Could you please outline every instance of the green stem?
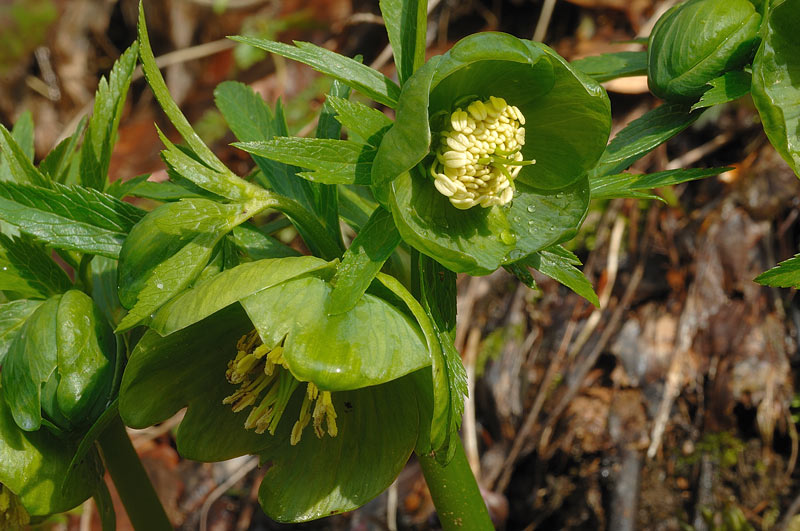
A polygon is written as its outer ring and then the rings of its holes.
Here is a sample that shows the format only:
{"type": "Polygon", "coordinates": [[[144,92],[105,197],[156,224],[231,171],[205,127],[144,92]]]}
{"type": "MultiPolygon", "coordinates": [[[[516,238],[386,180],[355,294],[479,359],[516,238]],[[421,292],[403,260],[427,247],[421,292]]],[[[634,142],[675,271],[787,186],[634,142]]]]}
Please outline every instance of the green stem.
{"type": "Polygon", "coordinates": [[[98,438],[105,465],[112,479],[131,522],[137,531],[156,531],[173,529],[150,481],[127,434],[125,427],[120,418],[116,417],[98,438]]]}
{"type": "Polygon", "coordinates": [[[260,189],[257,200],[262,202],[260,206],[264,208],[273,208],[282,212],[304,229],[313,241],[305,242],[311,247],[317,247],[311,250],[317,251],[321,257],[327,260],[331,260],[342,257],[343,249],[340,245],[330,234],[315,216],[310,213],[298,202],[270,191],[260,189]]]}
{"type": "Polygon", "coordinates": [[[426,455],[420,455],[419,460],[442,526],[445,531],[466,529],[478,531],[494,529],[485,504],[476,481],[470,468],[459,437],[455,436],[451,440],[450,444],[455,445],[455,454],[450,463],[443,467],[439,464],[434,456],[426,455]]]}

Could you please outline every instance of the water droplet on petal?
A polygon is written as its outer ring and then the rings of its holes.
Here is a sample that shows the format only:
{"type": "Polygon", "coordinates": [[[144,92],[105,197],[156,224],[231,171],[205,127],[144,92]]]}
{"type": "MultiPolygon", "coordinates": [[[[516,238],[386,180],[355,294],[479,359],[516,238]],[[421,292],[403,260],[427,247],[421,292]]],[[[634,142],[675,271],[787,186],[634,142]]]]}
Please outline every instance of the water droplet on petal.
{"type": "Polygon", "coordinates": [[[515,235],[510,231],[508,230],[503,230],[500,235],[500,238],[502,242],[508,245],[511,245],[515,243],[516,239],[515,235]]]}

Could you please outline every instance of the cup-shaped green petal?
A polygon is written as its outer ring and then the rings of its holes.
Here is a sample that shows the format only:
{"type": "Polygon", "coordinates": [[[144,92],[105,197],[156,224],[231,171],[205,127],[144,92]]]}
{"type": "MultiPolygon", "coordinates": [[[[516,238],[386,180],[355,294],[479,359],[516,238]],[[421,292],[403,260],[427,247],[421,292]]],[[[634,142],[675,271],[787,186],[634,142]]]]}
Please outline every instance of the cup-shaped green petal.
{"type": "Polygon", "coordinates": [[[695,102],[710,87],[707,83],[728,71],[735,70],[752,61],[758,42],[757,36],[762,17],[749,0],[690,0],[670,9],[658,21],[650,35],[648,49],[648,84],[654,94],[668,101],[681,102],[695,102]]]}
{"type": "Polygon", "coordinates": [[[588,205],[586,174],[595,164],[606,146],[610,129],[610,105],[605,91],[594,81],[574,69],[547,46],[499,33],[483,33],[464,38],[443,56],[433,58],[414,74],[404,86],[397,108],[395,125],[384,136],[374,162],[372,175],[377,197],[391,209],[397,227],[406,242],[455,271],[485,275],[515,257],[524,256],[572,235],[580,225],[588,205]],[[537,162],[522,167],[514,182],[515,192],[510,205],[456,209],[435,187],[429,173],[439,136],[448,126],[450,114],[474,101],[487,101],[490,97],[501,98],[524,114],[525,142],[521,152],[524,160],[537,162]],[[559,193],[558,216],[547,207],[559,193]]]}

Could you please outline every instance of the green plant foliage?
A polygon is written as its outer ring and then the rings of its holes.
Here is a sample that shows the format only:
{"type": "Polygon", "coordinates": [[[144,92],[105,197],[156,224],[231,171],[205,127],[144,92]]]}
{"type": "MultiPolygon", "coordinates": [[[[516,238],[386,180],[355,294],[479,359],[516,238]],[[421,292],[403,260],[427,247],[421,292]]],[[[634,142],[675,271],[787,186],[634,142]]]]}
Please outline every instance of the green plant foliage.
{"type": "Polygon", "coordinates": [[[380,0],[379,4],[385,22],[395,61],[398,71],[398,75],[401,85],[425,62],[425,46],[427,26],[427,1],[419,0],[404,1],[400,0],[380,0]]]}
{"type": "Polygon", "coordinates": [[[599,82],[603,82],[623,77],[647,75],[647,52],[637,52],[628,51],[603,54],[596,56],[591,56],[572,61],[572,66],[599,82]]]}
{"type": "Polygon", "coordinates": [[[560,246],[556,246],[541,251],[527,258],[523,263],[554,279],[586,299],[596,307],[600,306],[598,298],[590,282],[576,266],[580,266],[581,262],[574,254],[560,246]]]}
{"type": "Polygon", "coordinates": [[[669,186],[720,174],[733,169],[727,166],[722,168],[692,169],[684,169],[668,170],[651,174],[643,174],[621,173],[599,177],[591,181],[591,199],[604,199],[630,197],[636,198],[661,199],[657,195],[647,192],[652,189],[669,186]]]}
{"type": "Polygon", "coordinates": [[[49,253],[41,246],[26,237],[9,237],[0,232],[0,288],[4,291],[11,292],[19,296],[37,299],[44,299],[52,295],[62,293],[70,288],[72,284],[64,271],[50,259],[49,253]]]}
{"type": "Polygon", "coordinates": [[[69,510],[83,502],[99,488],[102,481],[102,469],[96,452],[92,452],[76,466],[76,474],[65,482],[71,458],[77,445],[76,441],[55,435],[46,429],[30,432],[23,431],[16,425],[10,406],[7,402],[10,391],[0,385],[0,481],[19,497],[24,507],[31,516],[44,516],[69,510]]]}
{"type": "Polygon", "coordinates": [[[648,81],[651,92],[668,101],[693,103],[708,89],[708,83],[726,72],[738,69],[752,60],[758,42],[757,38],[761,17],[750,0],[690,0],[672,8],[659,19],[651,33],[648,45],[648,81]]]}
{"type": "Polygon", "coordinates": [[[0,148],[3,154],[3,159],[7,165],[8,173],[10,173],[10,180],[19,183],[32,184],[40,186],[48,186],[49,180],[33,165],[32,158],[32,154],[27,153],[25,149],[19,144],[12,134],[0,123],[0,148]]]}
{"type": "Polygon", "coordinates": [[[699,101],[693,105],[690,110],[694,111],[695,109],[708,107],[733,101],[748,94],[751,89],[751,74],[744,71],[730,71],[715,79],[708,82],[711,88],[704,92],[699,101]]]}
{"type": "Polygon", "coordinates": [[[762,32],[762,41],[753,63],[753,100],[760,115],[766,133],[771,143],[793,170],[800,178],[800,95],[800,44],[797,37],[797,29],[800,24],[800,2],[796,0],[774,1],[762,32]]]}
{"type": "Polygon", "coordinates": [[[796,288],[800,287],[800,255],[795,255],[794,257],[786,260],[769,270],[761,274],[753,280],[764,285],[778,287],[791,287],[796,288]]]}
{"type": "Polygon", "coordinates": [[[27,319],[40,305],[42,301],[20,299],[15,301],[8,302],[0,305],[0,366],[1,366],[12,342],[27,319]]]}
{"type": "Polygon", "coordinates": [[[80,167],[81,185],[103,191],[105,189],[111,154],[122,113],[124,103],[136,63],[139,45],[135,42],[117,61],[108,78],[101,78],[96,94],[93,117],[89,120],[83,145],[81,150],[80,167]]]}

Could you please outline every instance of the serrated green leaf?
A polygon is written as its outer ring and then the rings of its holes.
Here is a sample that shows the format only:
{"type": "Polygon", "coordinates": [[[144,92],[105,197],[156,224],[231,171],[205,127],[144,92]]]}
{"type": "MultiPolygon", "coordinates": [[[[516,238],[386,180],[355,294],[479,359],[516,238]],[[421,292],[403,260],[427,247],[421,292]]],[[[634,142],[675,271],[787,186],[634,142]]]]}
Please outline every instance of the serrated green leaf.
{"type": "Polygon", "coordinates": [[[138,45],[135,41],[120,57],[115,63],[108,78],[101,77],[96,93],[93,114],[89,121],[81,151],[80,167],[81,185],[103,191],[106,186],[108,169],[125,100],[137,60],[138,45]]]}
{"type": "MultiPolygon", "coordinates": [[[[29,161],[33,161],[34,157],[34,140],[33,119],[30,111],[24,111],[18,118],[13,127],[11,133],[12,138],[15,140],[21,151],[29,161]]],[[[14,180],[14,176],[4,154],[5,148],[0,153],[0,181],[14,180]]]]}
{"type": "Polygon", "coordinates": [[[46,177],[35,167],[23,148],[19,145],[10,132],[0,123],[0,150],[8,166],[12,180],[18,183],[32,184],[45,187],[49,185],[49,179],[46,177]]]}
{"type": "Polygon", "coordinates": [[[505,270],[512,274],[521,282],[526,286],[532,289],[536,289],[536,282],[526,265],[516,262],[515,263],[507,264],[503,266],[505,270]]]}
{"type": "Polygon", "coordinates": [[[599,300],[590,282],[576,266],[577,257],[569,256],[564,256],[565,249],[561,248],[553,251],[549,249],[543,250],[528,258],[523,262],[549,277],[552,278],[586,299],[596,307],[600,306],[599,300]]]}
{"type": "Polygon", "coordinates": [[[56,294],[62,293],[69,289],[72,285],[68,276],[50,257],[46,249],[27,238],[18,238],[10,237],[0,234],[0,290],[13,292],[23,297],[43,299],[56,294]]]}
{"type": "Polygon", "coordinates": [[[52,183],[51,189],[0,181],[0,218],[54,247],[116,258],[126,235],[137,221],[144,215],[143,211],[134,206],[92,189],[77,187],[69,187],[52,183]]]}
{"type": "Polygon", "coordinates": [[[761,118],[766,133],[771,143],[796,174],[800,178],[800,82],[797,78],[800,74],[800,42],[798,38],[798,27],[800,27],[800,0],[785,0],[781,3],[774,2],[767,19],[762,26],[762,41],[753,62],[753,100],[761,118]]]}
{"type": "Polygon", "coordinates": [[[232,234],[235,243],[238,248],[253,260],[259,260],[269,258],[281,258],[300,255],[300,253],[292,248],[285,245],[274,238],[264,233],[256,227],[250,224],[246,223],[233,228],[232,234]]]}
{"type": "Polygon", "coordinates": [[[42,161],[39,166],[39,170],[46,175],[53,181],[63,184],[66,182],[70,169],[77,160],[76,166],[79,166],[78,152],[75,150],[82,135],[88,119],[85,115],[80,121],[73,134],[59,143],[42,161]]]}
{"type": "Polygon", "coordinates": [[[392,81],[381,73],[357,61],[320,47],[306,42],[295,41],[294,46],[288,44],[246,36],[235,36],[233,40],[303,63],[320,72],[338,80],[378,102],[393,108],[397,103],[400,93],[400,88],[392,81]]]}
{"type": "Polygon", "coordinates": [[[602,176],[618,173],[626,169],[639,159],[657,147],[684,130],[697,120],[703,111],[699,110],[690,113],[688,105],[678,104],[664,104],[646,113],[639,118],[631,122],[621,131],[614,138],[606,148],[598,163],[589,173],[590,181],[602,176]]]}
{"type": "MultiPolygon", "coordinates": [[[[246,85],[234,82],[224,82],[215,89],[215,102],[238,139],[243,142],[271,139],[277,136],[284,137],[288,134],[281,104],[277,103],[274,115],[262,98],[246,85]]],[[[251,155],[266,180],[261,184],[288,198],[295,200],[309,213],[318,212],[319,185],[297,176],[298,168],[255,155],[251,155]]],[[[292,220],[301,236],[314,254],[332,259],[341,253],[332,254],[324,252],[329,247],[313,238],[314,231],[293,217],[292,220]]],[[[338,227],[325,223],[325,230],[338,243],[341,237],[338,233],[338,227]]]]}
{"type": "Polygon", "coordinates": [[[337,315],[351,310],[365,292],[385,262],[402,240],[393,222],[391,214],[383,208],[378,207],[360,231],[344,255],[332,282],[334,288],[331,294],[328,311],[329,315],[337,315]]]}
{"type": "Polygon", "coordinates": [[[21,299],[1,304],[0,305],[0,366],[2,366],[5,357],[13,340],[27,319],[42,303],[41,301],[21,299]]]}
{"type": "Polygon", "coordinates": [[[779,263],[778,265],[759,275],[753,280],[763,285],[778,287],[787,287],[800,288],[800,253],[791,258],[779,263]]]}
{"type": "Polygon", "coordinates": [[[370,184],[372,161],[377,151],[372,147],[344,140],[290,137],[277,137],[270,141],[252,142],[236,142],[234,146],[251,153],[287,164],[292,164],[313,170],[312,172],[304,172],[297,174],[311,181],[326,184],[356,184],[365,185],[370,184]]]}
{"type": "Polygon", "coordinates": [[[591,180],[591,199],[601,199],[631,197],[641,197],[640,191],[678,184],[720,174],[730,170],[730,166],[720,168],[706,168],[669,170],[650,174],[639,174],[623,173],[599,177],[591,180]]]}
{"type": "Polygon", "coordinates": [[[208,167],[223,173],[228,171],[224,165],[200,138],[192,127],[170,95],[165,82],[157,66],[149,40],[144,13],[143,3],[139,3],[138,31],[139,53],[144,75],[157,100],[169,119],[184,139],[189,147],[208,167]]]}
{"type": "Polygon", "coordinates": [[[392,126],[393,121],[381,111],[374,109],[363,104],[345,99],[329,96],[326,100],[336,112],[336,119],[351,133],[355,133],[363,141],[372,146],[379,146],[384,133],[392,126]]]}
{"type": "Polygon", "coordinates": [[[731,71],[707,83],[712,87],[704,92],[699,101],[692,106],[690,110],[709,107],[733,101],[744,96],[750,92],[751,88],[752,77],[750,73],[743,71],[731,71]]]}
{"type": "Polygon", "coordinates": [[[329,266],[327,262],[318,258],[309,256],[301,256],[276,259],[268,259],[242,264],[232,269],[223,272],[197,285],[181,294],[155,314],[149,326],[164,336],[185,328],[206,317],[252,294],[298,276],[329,266]]]}
{"type": "Polygon", "coordinates": [[[609,53],[582,58],[571,62],[572,66],[593,78],[599,82],[603,82],[622,77],[645,75],[647,74],[647,52],[643,51],[638,52],[626,51],[621,52],[609,53]]]}
{"type": "Polygon", "coordinates": [[[427,28],[427,0],[380,0],[380,8],[390,41],[401,86],[425,61],[426,36],[427,28]]]}
{"type": "Polygon", "coordinates": [[[166,164],[176,173],[201,188],[218,196],[240,202],[244,202],[255,197],[257,192],[253,185],[237,176],[224,166],[222,170],[214,169],[191,157],[171,143],[163,133],[158,129],[159,136],[167,149],[162,152],[162,157],[166,164]]]}

